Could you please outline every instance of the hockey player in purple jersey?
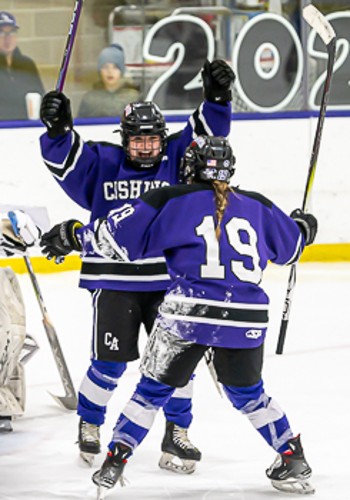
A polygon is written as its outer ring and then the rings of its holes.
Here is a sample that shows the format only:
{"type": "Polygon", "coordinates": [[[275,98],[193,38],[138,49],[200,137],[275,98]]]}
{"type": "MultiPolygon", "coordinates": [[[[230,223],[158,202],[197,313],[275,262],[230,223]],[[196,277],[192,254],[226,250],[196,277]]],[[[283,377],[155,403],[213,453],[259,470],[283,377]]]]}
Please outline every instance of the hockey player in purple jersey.
{"type": "Polygon", "coordinates": [[[261,194],[229,188],[229,181],[234,172],[234,157],[229,143],[223,137],[197,137],[186,151],[183,162],[186,185],[166,187],[145,194],[139,200],[129,203],[87,226],[78,228],[75,221],[64,222],[42,237],[44,252],[53,257],[75,249],[87,255],[96,251],[109,258],[129,262],[163,252],[171,278],[171,284],[166,293],[141,362],[141,378],[131,399],[118,419],[114,430],[107,457],[100,470],[93,475],[93,480],[101,490],[111,488],[122,479],[123,470],[128,459],[147,434],[159,409],[167,402],[177,388],[185,386],[206,350],[211,346],[214,354],[213,360],[219,381],[233,406],[245,415],[265,440],[278,454],[275,461],[266,472],[275,488],[292,493],[310,493],[314,491],[308,480],[312,472],[305,459],[299,435],[293,434],[286,415],[274,398],[266,394],[262,380],[263,348],[268,321],[268,297],[260,285],[262,274],[269,261],[282,265],[291,264],[298,259],[304,247],[314,241],[318,223],[313,215],[296,210],[289,217],[261,194]]]}
{"type": "MultiPolygon", "coordinates": [[[[74,201],[91,212],[91,220],[107,215],[110,210],[119,208],[151,189],[178,183],[181,176],[179,165],[185,149],[195,137],[203,133],[227,135],[230,129],[231,111],[231,86],[234,80],[232,69],[223,61],[217,60],[210,63],[206,61],[202,73],[205,100],[193,114],[181,132],[167,136],[165,121],[158,107],[150,102],[140,102],[128,104],[121,119],[122,146],[109,143],[84,142],[73,128],[69,101],[65,95],[51,92],[44,97],[41,109],[41,118],[48,130],[41,138],[42,156],[47,167],[59,184],[74,201]]],[[[80,278],[80,286],[92,291],[93,320],[92,361],[79,389],[78,413],[80,417],[79,430],[79,445],[82,457],[91,463],[94,455],[100,451],[99,427],[104,423],[107,405],[129,361],[139,358],[138,339],[141,324],[150,333],[160,304],[169,283],[169,277],[164,259],[160,253],[133,263],[120,262],[94,254],[84,257],[80,278]]],[[[164,408],[166,419],[166,433],[163,439],[160,466],[180,472],[193,472],[196,461],[200,459],[200,452],[192,445],[187,436],[187,431],[192,419],[191,407],[192,381],[185,387],[178,390],[164,408]],[[168,460],[169,453],[187,461],[180,466],[168,460]]]]}

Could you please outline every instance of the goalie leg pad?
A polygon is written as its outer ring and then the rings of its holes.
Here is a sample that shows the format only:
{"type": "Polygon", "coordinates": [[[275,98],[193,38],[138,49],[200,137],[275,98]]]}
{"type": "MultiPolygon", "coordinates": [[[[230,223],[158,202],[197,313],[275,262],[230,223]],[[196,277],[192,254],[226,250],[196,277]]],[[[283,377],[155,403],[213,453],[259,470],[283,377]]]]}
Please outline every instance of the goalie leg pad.
{"type": "Polygon", "coordinates": [[[10,268],[0,269],[0,388],[1,394],[0,409],[0,415],[7,416],[23,414],[25,402],[25,389],[24,372],[23,367],[19,360],[26,335],[25,330],[25,312],[24,303],[20,288],[19,283],[15,274],[10,268]]]}
{"type": "Polygon", "coordinates": [[[18,414],[23,414],[25,410],[26,394],[25,373],[23,365],[19,362],[16,366],[9,379],[7,386],[17,401],[19,406],[22,410],[18,414]]]}
{"type": "Polygon", "coordinates": [[[15,396],[12,392],[9,387],[0,387],[0,416],[4,417],[13,416],[18,416],[23,414],[23,409],[21,405],[17,400],[15,396]]]}

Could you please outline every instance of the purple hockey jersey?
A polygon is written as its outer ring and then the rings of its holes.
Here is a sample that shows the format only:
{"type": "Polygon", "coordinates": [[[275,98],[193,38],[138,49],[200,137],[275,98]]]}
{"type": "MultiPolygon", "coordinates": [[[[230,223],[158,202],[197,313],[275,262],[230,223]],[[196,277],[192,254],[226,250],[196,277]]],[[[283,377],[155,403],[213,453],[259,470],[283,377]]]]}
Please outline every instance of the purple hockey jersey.
{"type": "MultiPolygon", "coordinates": [[[[46,132],[41,138],[41,148],[43,160],[51,173],[70,198],[84,208],[91,212],[91,220],[106,216],[108,212],[119,207],[152,189],[179,183],[180,177],[179,168],[181,159],[185,150],[195,137],[202,134],[227,136],[230,130],[231,112],[231,103],[222,105],[204,101],[189,119],[184,129],[180,132],[169,136],[166,150],[161,162],[158,166],[146,169],[136,169],[128,164],[125,153],[121,146],[103,142],[96,143],[90,142],[85,143],[75,131],[51,140],[46,132]]],[[[161,254],[131,263],[119,263],[93,254],[83,258],[80,280],[80,286],[89,289],[107,289],[135,291],[165,290],[169,284],[169,277],[164,258],[161,254]]]]}
{"type": "Polygon", "coordinates": [[[78,231],[86,255],[90,254],[97,245],[104,254],[108,251],[127,262],[136,259],[144,259],[163,252],[171,278],[171,283],[160,308],[158,320],[180,337],[206,345],[236,348],[255,348],[263,342],[268,322],[268,297],[260,285],[263,271],[269,261],[282,265],[291,263],[297,260],[304,247],[304,239],[296,222],[263,196],[237,189],[229,195],[229,200],[221,226],[221,234],[219,242],[215,235],[215,204],[213,188],[208,183],[167,187],[147,193],[140,198],[109,214],[107,220],[97,221],[78,231]]]}

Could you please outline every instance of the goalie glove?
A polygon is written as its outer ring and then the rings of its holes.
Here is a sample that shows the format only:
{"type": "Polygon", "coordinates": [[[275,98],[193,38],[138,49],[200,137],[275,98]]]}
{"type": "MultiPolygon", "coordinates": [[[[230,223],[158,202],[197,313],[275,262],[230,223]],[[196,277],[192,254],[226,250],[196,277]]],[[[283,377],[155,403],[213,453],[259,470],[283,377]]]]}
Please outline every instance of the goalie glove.
{"type": "Polygon", "coordinates": [[[2,219],[0,225],[1,226],[0,231],[0,255],[7,257],[12,256],[16,254],[20,255],[24,255],[25,251],[26,251],[26,247],[15,235],[11,236],[9,231],[11,231],[11,226],[8,220],[6,224],[2,219]]]}
{"type": "Polygon", "coordinates": [[[16,254],[23,255],[26,251],[27,248],[36,244],[40,238],[41,232],[40,228],[36,225],[29,215],[20,210],[9,211],[7,215],[2,215],[0,223],[0,249],[4,255],[9,256],[16,254]]]}
{"type": "Polygon", "coordinates": [[[20,210],[14,210],[7,213],[12,226],[15,235],[22,240],[26,247],[30,247],[38,244],[41,234],[41,229],[37,226],[29,215],[24,212],[20,210]]]}
{"type": "Polygon", "coordinates": [[[215,60],[210,63],[207,59],[202,69],[202,75],[204,94],[205,99],[212,102],[219,103],[225,103],[232,100],[231,86],[235,80],[235,74],[229,65],[223,60],[215,60]]]}
{"type": "Polygon", "coordinates": [[[56,225],[49,231],[43,235],[40,242],[40,246],[42,247],[42,253],[46,256],[48,260],[54,259],[57,264],[63,262],[62,257],[74,251],[81,251],[82,248],[80,243],[76,236],[76,230],[84,225],[79,220],[68,220],[56,225]]]}
{"type": "Polygon", "coordinates": [[[60,135],[63,135],[73,129],[73,120],[71,111],[70,100],[63,93],[55,91],[51,91],[44,96],[41,104],[40,113],[40,118],[41,120],[47,128],[49,137],[53,139],[60,135]]]}
{"type": "Polygon", "coordinates": [[[303,212],[299,209],[294,209],[290,215],[290,216],[298,225],[304,237],[305,241],[305,245],[309,245],[313,243],[315,239],[317,233],[318,225],[317,220],[312,214],[303,212]]]}

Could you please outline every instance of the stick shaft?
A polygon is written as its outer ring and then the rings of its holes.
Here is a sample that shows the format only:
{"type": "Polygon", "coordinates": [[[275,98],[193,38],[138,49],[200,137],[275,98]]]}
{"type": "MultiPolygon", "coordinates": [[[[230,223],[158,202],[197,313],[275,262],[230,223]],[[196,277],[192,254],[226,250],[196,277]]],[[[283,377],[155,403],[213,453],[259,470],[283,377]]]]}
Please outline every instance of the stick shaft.
{"type": "Polygon", "coordinates": [[[52,324],[48,315],[39,285],[30,260],[28,256],[24,256],[24,260],[28,271],[43,318],[43,323],[53,354],[63,385],[66,391],[66,395],[70,397],[76,397],[74,387],[58,338],[56,331],[52,324]]]}
{"type": "Polygon", "coordinates": [[[74,9],[65,47],[62,61],[56,85],[56,91],[60,93],[63,89],[66,78],[68,68],[78,25],[83,3],[83,0],[76,0],[74,9]]]}
{"type": "Polygon", "coordinates": [[[326,110],[329,98],[336,49],[336,38],[333,38],[327,47],[328,57],[327,70],[321,102],[319,114],[314,139],[308,175],[302,204],[302,210],[306,211],[308,207],[314,180],[317,163],[321,141],[323,130],[324,122],[326,114],[326,110]]]}
{"type": "Polygon", "coordinates": [[[288,324],[292,301],[292,298],[296,280],[296,264],[294,263],[291,267],[288,282],[286,295],[285,299],[284,304],[280,329],[276,351],[276,354],[282,354],[284,346],[288,324]]]}
{"type": "MultiPolygon", "coordinates": [[[[336,37],[332,27],[320,12],[311,4],[304,9],[304,16],[306,20],[318,33],[326,44],[328,56],[327,68],[316,129],[314,139],[305,189],[302,204],[302,211],[307,211],[313,186],[318,158],[324,123],[329,96],[335,58],[336,50],[336,37]]],[[[288,326],[293,294],[296,281],[296,262],[291,267],[288,282],[278,340],[276,350],[276,354],[282,354],[283,350],[288,326]]]]}

